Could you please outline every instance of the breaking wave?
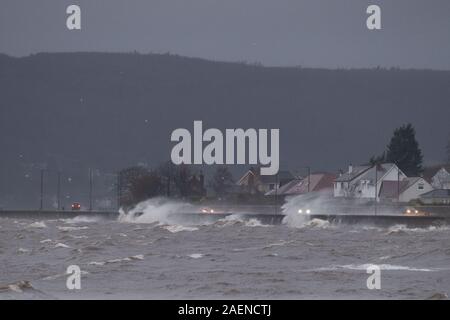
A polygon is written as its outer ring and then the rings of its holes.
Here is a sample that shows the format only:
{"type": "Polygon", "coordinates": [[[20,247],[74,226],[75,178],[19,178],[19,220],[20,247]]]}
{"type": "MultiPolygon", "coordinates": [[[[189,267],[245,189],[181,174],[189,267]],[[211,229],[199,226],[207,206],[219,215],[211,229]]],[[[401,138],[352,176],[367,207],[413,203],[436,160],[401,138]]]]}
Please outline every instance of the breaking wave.
{"type": "Polygon", "coordinates": [[[127,262],[139,260],[144,260],[144,255],[140,254],[138,255],[136,255],[128,257],[122,258],[112,259],[104,261],[93,261],[88,263],[89,265],[102,266],[108,264],[118,263],[123,262],[127,262]]]}
{"type": "Polygon", "coordinates": [[[98,217],[80,216],[76,216],[76,217],[68,219],[60,219],[65,223],[69,224],[88,223],[95,223],[100,221],[102,219],[98,217]]]}
{"type": "Polygon", "coordinates": [[[147,223],[149,224],[154,223],[169,224],[174,223],[177,219],[172,214],[181,214],[184,212],[192,211],[193,206],[183,202],[178,202],[164,198],[158,197],[140,203],[128,212],[124,212],[121,208],[118,220],[119,222],[134,223],[147,223]]]}
{"type": "Polygon", "coordinates": [[[65,227],[59,226],[58,225],[57,229],[61,230],[59,231],[68,232],[72,231],[85,230],[90,228],[86,226],[77,227],[69,226],[65,227]]]}
{"type": "Polygon", "coordinates": [[[395,225],[393,226],[388,228],[388,229],[386,233],[388,235],[400,234],[398,235],[404,234],[417,232],[418,233],[432,232],[439,231],[446,231],[450,230],[449,226],[431,226],[424,228],[410,228],[405,225],[395,225]]]}
{"type": "Polygon", "coordinates": [[[288,197],[286,201],[282,207],[283,212],[285,216],[282,223],[289,227],[298,228],[312,227],[321,228],[326,228],[330,227],[330,223],[328,221],[315,218],[314,219],[310,219],[309,213],[313,213],[318,211],[317,208],[323,207],[324,203],[327,199],[326,194],[316,193],[310,193],[312,194],[307,194],[288,197]],[[303,209],[301,213],[299,213],[299,209],[303,209]]]}
{"type": "MultiPolygon", "coordinates": [[[[426,268],[419,268],[406,266],[396,265],[385,264],[376,265],[382,270],[391,271],[404,271],[427,272],[431,272],[440,271],[440,269],[426,268]]],[[[365,271],[374,264],[361,264],[359,265],[351,264],[348,265],[335,265],[328,267],[314,269],[311,271],[327,271],[350,270],[358,270],[365,271]]]]}
{"type": "Polygon", "coordinates": [[[162,226],[162,228],[172,233],[177,233],[183,231],[195,231],[199,229],[195,227],[184,226],[182,225],[164,225],[166,226],[162,226]]]}
{"type": "Polygon", "coordinates": [[[34,222],[28,225],[27,227],[30,228],[47,228],[47,224],[46,226],[45,222],[41,221],[39,222],[34,222]]]}
{"type": "Polygon", "coordinates": [[[236,214],[232,214],[230,215],[229,215],[224,218],[217,220],[214,225],[220,227],[225,227],[237,225],[242,225],[246,227],[270,227],[270,225],[266,225],[264,224],[259,220],[255,218],[245,219],[242,215],[236,214]]]}
{"type": "Polygon", "coordinates": [[[195,259],[199,259],[205,256],[203,255],[205,254],[197,253],[192,253],[194,254],[189,254],[188,257],[195,259]]]}

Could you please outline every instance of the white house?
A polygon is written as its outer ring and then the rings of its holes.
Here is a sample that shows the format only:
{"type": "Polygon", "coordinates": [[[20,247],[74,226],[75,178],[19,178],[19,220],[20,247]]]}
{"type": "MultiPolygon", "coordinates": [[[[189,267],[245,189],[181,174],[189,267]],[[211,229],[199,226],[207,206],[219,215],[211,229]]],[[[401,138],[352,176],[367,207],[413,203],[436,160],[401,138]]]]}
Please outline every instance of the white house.
{"type": "Polygon", "coordinates": [[[420,198],[420,196],[433,190],[433,188],[424,178],[420,177],[409,177],[399,181],[383,181],[381,187],[379,195],[380,199],[406,203],[412,200],[420,198]]]}
{"type": "Polygon", "coordinates": [[[431,179],[431,185],[436,189],[450,189],[450,174],[447,170],[446,168],[442,167],[431,179]]]}
{"type": "Polygon", "coordinates": [[[380,189],[384,181],[401,181],[407,177],[394,163],[385,163],[374,166],[370,165],[362,166],[349,166],[348,172],[340,175],[334,182],[334,196],[337,197],[362,198],[370,199],[370,198],[379,200],[380,189]]]}

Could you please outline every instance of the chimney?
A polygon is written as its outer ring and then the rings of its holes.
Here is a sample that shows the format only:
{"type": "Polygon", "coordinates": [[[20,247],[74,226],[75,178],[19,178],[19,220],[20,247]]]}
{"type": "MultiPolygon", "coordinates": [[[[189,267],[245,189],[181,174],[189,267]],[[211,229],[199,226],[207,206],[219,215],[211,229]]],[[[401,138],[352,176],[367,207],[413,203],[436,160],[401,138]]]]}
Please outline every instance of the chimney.
{"type": "Polygon", "coordinates": [[[350,175],[353,171],[353,167],[351,163],[348,168],[348,172],[350,175]]]}

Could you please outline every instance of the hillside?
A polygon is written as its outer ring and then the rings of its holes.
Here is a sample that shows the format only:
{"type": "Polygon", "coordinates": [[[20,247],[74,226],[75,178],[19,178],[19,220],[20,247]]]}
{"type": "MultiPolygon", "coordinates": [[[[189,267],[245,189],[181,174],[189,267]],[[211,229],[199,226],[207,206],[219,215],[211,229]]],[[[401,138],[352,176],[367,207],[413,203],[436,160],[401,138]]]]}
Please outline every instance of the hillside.
{"type": "Polygon", "coordinates": [[[141,162],[156,164],[170,157],[170,132],[179,127],[192,128],[193,120],[203,120],[205,127],[230,128],[280,128],[280,158],[283,166],[293,168],[309,165],[316,170],[336,170],[349,164],[365,161],[372,155],[382,152],[395,127],[407,122],[414,123],[427,162],[441,161],[450,129],[450,72],[438,71],[365,69],[361,70],[336,70],[266,67],[241,64],[216,62],[170,55],[156,55],[92,53],[46,53],[19,58],[0,55],[0,147],[1,153],[0,190],[4,199],[11,190],[36,190],[36,179],[28,188],[24,187],[23,175],[29,172],[35,175],[39,164],[45,164],[50,171],[84,172],[89,166],[104,172],[112,172],[119,168],[141,162]]]}

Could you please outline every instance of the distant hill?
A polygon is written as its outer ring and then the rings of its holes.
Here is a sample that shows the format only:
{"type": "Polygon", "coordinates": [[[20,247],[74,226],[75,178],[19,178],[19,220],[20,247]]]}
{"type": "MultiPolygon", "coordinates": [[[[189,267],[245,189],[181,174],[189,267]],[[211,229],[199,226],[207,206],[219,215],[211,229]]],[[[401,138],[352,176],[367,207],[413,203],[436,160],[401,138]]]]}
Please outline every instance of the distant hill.
{"type": "Polygon", "coordinates": [[[36,180],[27,187],[23,176],[31,172],[35,180],[38,166],[44,163],[50,172],[61,170],[76,175],[92,166],[102,172],[112,172],[122,167],[141,162],[156,164],[170,157],[170,132],[179,127],[192,128],[193,120],[203,120],[204,126],[222,128],[280,128],[281,161],[283,166],[295,169],[307,165],[317,170],[336,170],[350,163],[366,162],[370,156],[382,152],[395,127],[410,121],[416,128],[419,142],[429,163],[443,160],[446,142],[450,129],[450,72],[390,69],[336,70],[271,67],[209,61],[172,55],[88,53],[43,53],[17,59],[0,54],[0,203],[12,190],[26,194],[30,190],[36,191],[36,180]]]}

